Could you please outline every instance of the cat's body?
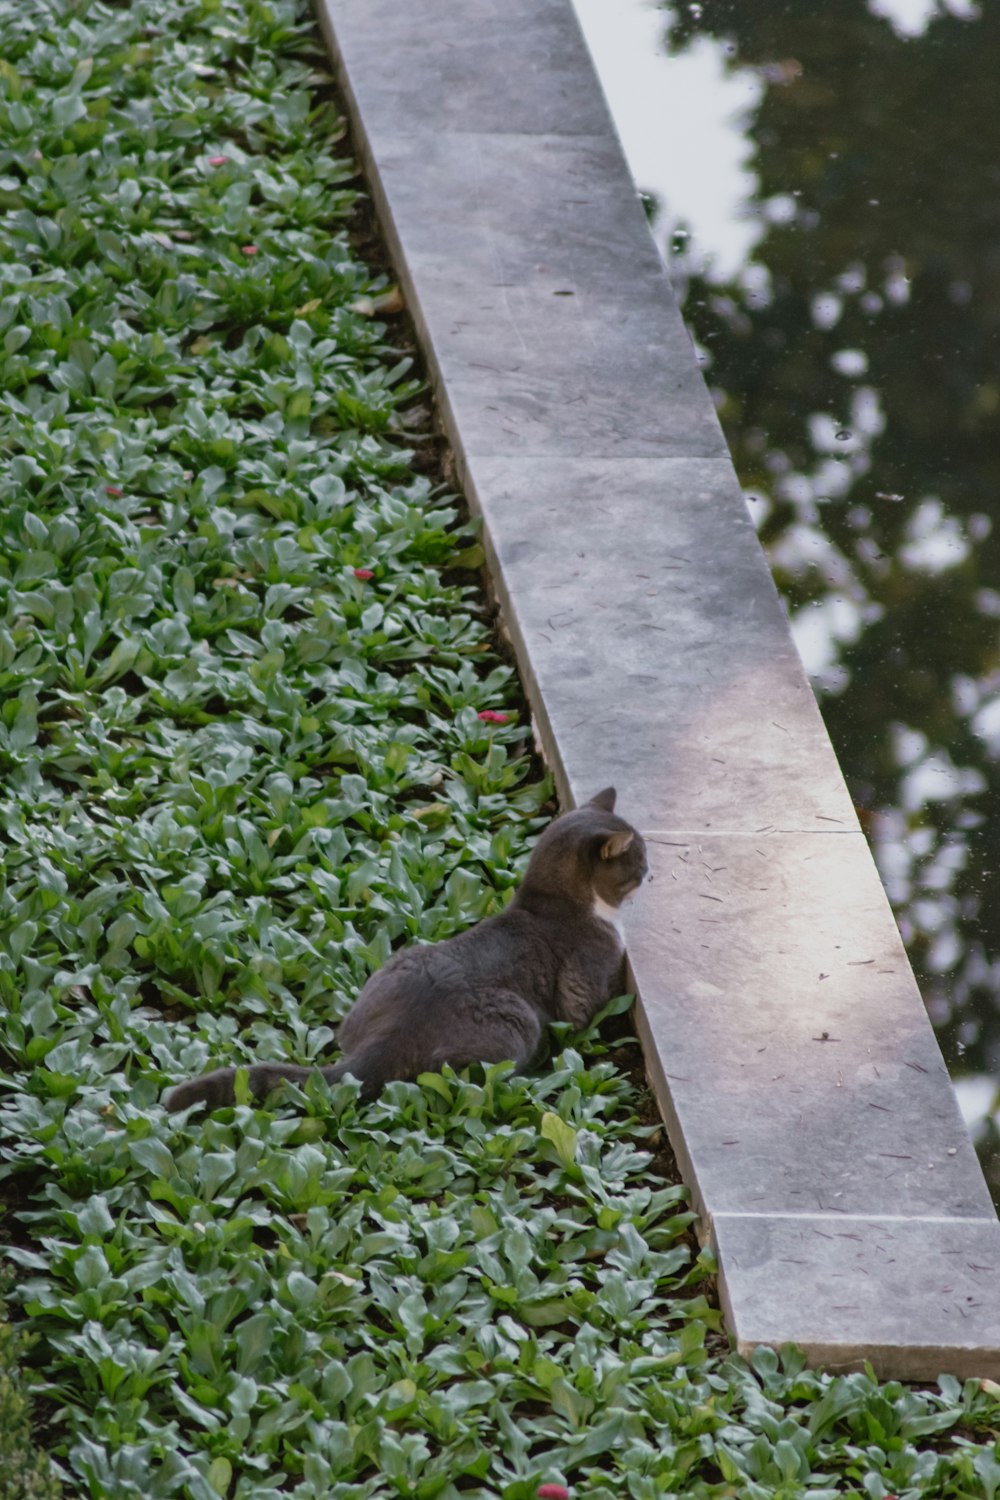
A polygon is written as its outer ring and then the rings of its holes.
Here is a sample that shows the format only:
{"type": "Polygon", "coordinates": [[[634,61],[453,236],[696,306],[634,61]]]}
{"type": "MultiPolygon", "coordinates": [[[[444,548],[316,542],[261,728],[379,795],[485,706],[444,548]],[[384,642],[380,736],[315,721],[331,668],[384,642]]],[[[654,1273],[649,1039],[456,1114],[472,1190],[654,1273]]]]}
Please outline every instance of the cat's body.
{"type": "MultiPolygon", "coordinates": [[[[440,944],[403,948],[370,978],[340,1026],[338,1041],[345,1055],[338,1063],[318,1069],[281,1063],[252,1064],[248,1070],[250,1093],[261,1098],[284,1079],[302,1082],[318,1070],[332,1083],[349,1073],[361,1081],[363,1096],[372,1097],[391,1079],[412,1079],[426,1071],[437,1071],[447,1062],[457,1069],[470,1063],[510,1060],[525,1068],[537,1054],[545,1024],[559,1019],[581,1028],[613,994],[622,968],[623,944],[617,918],[622,901],[638,887],[647,872],[642,836],[614,813],[615,791],[610,787],[581,808],[556,819],[538,840],[519,891],[505,911],[440,944]]],[[[225,1068],[178,1085],[166,1098],[167,1109],[178,1110],[203,1101],[213,1107],[233,1103],[235,1069],[225,1068]]]]}

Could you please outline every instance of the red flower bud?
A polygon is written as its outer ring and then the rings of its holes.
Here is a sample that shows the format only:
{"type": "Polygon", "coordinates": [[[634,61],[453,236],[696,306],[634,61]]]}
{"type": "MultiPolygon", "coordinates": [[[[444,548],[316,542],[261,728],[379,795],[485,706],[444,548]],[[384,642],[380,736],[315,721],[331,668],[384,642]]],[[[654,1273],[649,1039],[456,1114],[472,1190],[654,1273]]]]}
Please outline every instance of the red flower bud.
{"type": "Polygon", "coordinates": [[[365,568],[354,568],[353,573],[356,578],[362,581],[367,581],[373,578],[374,574],[373,570],[365,568]]]}
{"type": "Polygon", "coordinates": [[[569,1496],[570,1492],[568,1488],[559,1484],[543,1484],[538,1487],[537,1494],[540,1500],[569,1500],[569,1496]]]}
{"type": "Polygon", "coordinates": [[[258,251],[258,247],[254,245],[246,245],[241,247],[242,253],[248,256],[254,256],[259,253],[258,251]]]}
{"type": "Polygon", "coordinates": [[[105,488],[105,492],[110,496],[117,498],[123,496],[124,492],[122,488],[114,485],[107,485],[105,488]]]}
{"type": "Polygon", "coordinates": [[[489,709],[485,709],[478,712],[477,716],[480,720],[488,723],[501,724],[507,723],[511,716],[505,713],[489,709]]]}
{"type": "Polygon", "coordinates": [[[226,155],[218,155],[208,158],[208,164],[213,167],[219,167],[225,164],[230,160],[226,155]]]}

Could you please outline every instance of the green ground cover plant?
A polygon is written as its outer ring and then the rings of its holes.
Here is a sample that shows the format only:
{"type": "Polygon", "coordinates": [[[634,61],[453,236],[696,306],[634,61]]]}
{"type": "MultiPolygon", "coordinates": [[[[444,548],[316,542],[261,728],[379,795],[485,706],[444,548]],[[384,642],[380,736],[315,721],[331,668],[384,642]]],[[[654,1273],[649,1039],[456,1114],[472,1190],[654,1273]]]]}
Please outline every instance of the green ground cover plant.
{"type": "Polygon", "coordinates": [[[54,1500],[59,1493],[59,1487],[45,1454],[36,1447],[32,1439],[30,1402],[21,1362],[26,1342],[24,1334],[10,1326],[1,1297],[9,1279],[10,1267],[0,1277],[0,1500],[54,1500]]]}
{"type": "MultiPolygon", "coordinates": [[[[420,383],[378,310],[393,305],[388,280],[359,258],[358,191],[312,18],[300,0],[28,1],[0,8],[0,831],[0,1184],[20,1325],[0,1325],[0,1388],[29,1466],[19,1366],[45,1397],[37,1434],[68,1494],[96,1499],[531,1496],[542,1482],[569,1482],[591,1497],[994,1496],[1000,1486],[997,1388],[945,1378],[931,1391],[807,1371],[795,1351],[728,1357],[682,1187],[662,1176],[621,1002],[582,1039],[556,1029],[549,1065],[525,1079],[504,1066],[395,1085],[364,1107],[352,1083],[293,1090],[269,1107],[168,1118],[159,1102],[165,1085],[217,1062],[329,1056],[337,1017],[396,942],[444,937],[503,904],[549,807],[550,787],[526,752],[527,715],[471,575],[482,555],[456,501],[426,468],[420,383]]],[[[0,1495],[32,1493],[8,1466],[0,1495]]]]}

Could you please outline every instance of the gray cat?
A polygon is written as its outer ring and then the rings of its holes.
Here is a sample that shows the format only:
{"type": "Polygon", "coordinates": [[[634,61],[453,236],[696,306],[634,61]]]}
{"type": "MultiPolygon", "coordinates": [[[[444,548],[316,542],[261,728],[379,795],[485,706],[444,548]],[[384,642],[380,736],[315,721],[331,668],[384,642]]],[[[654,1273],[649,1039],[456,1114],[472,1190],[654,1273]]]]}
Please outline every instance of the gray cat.
{"type": "MultiPolygon", "coordinates": [[[[582,1028],[614,993],[621,976],[624,948],[618,922],[620,904],[640,885],[648,870],[642,835],[614,813],[615,788],[606,788],[581,808],[558,817],[538,839],[518,893],[502,913],[438,944],[404,948],[369,978],[338,1030],[343,1060],[318,1069],[281,1063],[260,1063],[248,1067],[250,1093],[262,1098],[283,1080],[305,1081],[317,1070],[331,1083],[350,1073],[361,1082],[363,1098],[374,1097],[386,1082],[439,1070],[447,1062],[457,1069],[471,1063],[512,1060],[522,1069],[535,1059],[546,1023],[557,1020],[582,1028]]],[[[233,1103],[235,1070],[228,1067],[181,1083],[168,1094],[165,1107],[174,1111],[205,1102],[213,1108],[233,1103]]]]}

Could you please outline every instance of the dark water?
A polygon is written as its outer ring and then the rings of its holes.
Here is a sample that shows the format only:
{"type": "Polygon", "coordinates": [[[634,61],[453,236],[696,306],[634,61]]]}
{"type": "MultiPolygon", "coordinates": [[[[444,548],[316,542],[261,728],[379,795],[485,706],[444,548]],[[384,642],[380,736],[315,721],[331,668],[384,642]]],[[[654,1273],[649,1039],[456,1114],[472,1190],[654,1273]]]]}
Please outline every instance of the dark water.
{"type": "Polygon", "coordinates": [[[666,49],[678,54],[702,36],[717,40],[732,69],[756,68],[765,88],[748,121],[762,235],[752,257],[759,270],[724,285],[705,279],[677,234],[673,266],[735,461],[820,697],[821,706],[983,1158],[995,1194],[1000,1192],[1000,1135],[992,1114],[1000,1105],[1000,530],[1000,3],[937,15],[920,35],[903,37],[859,0],[785,0],[767,5],[705,0],[663,12],[666,49]]]}

